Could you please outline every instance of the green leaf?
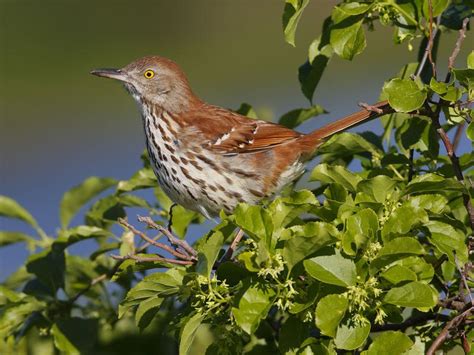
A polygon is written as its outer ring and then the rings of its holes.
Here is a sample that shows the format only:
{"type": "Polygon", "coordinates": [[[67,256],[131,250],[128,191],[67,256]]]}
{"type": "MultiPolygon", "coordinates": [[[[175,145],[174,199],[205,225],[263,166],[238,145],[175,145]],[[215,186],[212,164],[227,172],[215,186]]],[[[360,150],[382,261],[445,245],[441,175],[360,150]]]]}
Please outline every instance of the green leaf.
{"type": "MultiPolygon", "coordinates": [[[[183,281],[184,271],[177,269],[169,269],[168,271],[155,273],[147,276],[141,281],[128,291],[126,298],[120,303],[118,311],[118,317],[120,318],[131,308],[137,306],[148,299],[165,298],[176,294],[179,290],[183,281]]],[[[153,304],[158,304],[158,300],[153,304]]]]}
{"type": "Polygon", "coordinates": [[[317,155],[323,155],[323,161],[331,164],[339,159],[343,159],[344,161],[348,161],[356,155],[372,157],[378,159],[383,155],[383,151],[360,135],[346,132],[344,132],[333,136],[317,149],[317,155]]]}
{"type": "Polygon", "coordinates": [[[355,255],[358,249],[365,245],[369,239],[375,239],[376,233],[379,227],[378,221],[378,217],[372,209],[363,209],[348,217],[345,223],[345,231],[342,240],[344,251],[349,255],[355,255]]]}
{"type": "Polygon", "coordinates": [[[428,263],[421,257],[414,256],[410,256],[402,259],[397,260],[394,264],[402,266],[408,268],[416,274],[418,281],[430,282],[434,275],[434,269],[432,265],[428,263]]]}
{"type": "Polygon", "coordinates": [[[371,6],[354,2],[352,3],[345,3],[338,6],[333,9],[332,17],[333,25],[331,28],[330,37],[330,42],[336,54],[345,59],[352,60],[354,56],[361,53],[366,48],[366,40],[364,31],[362,27],[363,21],[364,13],[368,11],[371,6]]]}
{"type": "Polygon", "coordinates": [[[305,323],[298,318],[294,316],[288,318],[283,324],[280,331],[279,342],[279,349],[281,354],[287,354],[291,352],[291,351],[295,352],[307,337],[309,332],[309,328],[307,323],[305,323]]]}
{"type": "Polygon", "coordinates": [[[59,288],[64,288],[65,264],[65,258],[64,251],[60,248],[48,248],[39,253],[29,256],[26,263],[27,271],[30,273],[34,274],[46,285],[48,285],[51,290],[55,291],[59,288]]]}
{"type": "Polygon", "coordinates": [[[430,11],[429,6],[431,2],[432,11],[431,12],[431,16],[436,17],[442,14],[444,10],[449,6],[450,0],[424,0],[423,3],[423,13],[426,19],[430,20],[430,11]]]}
{"type": "Polygon", "coordinates": [[[221,249],[225,240],[224,234],[220,230],[216,230],[209,235],[204,241],[199,244],[198,255],[198,261],[196,267],[196,272],[204,276],[209,278],[212,271],[213,266],[217,259],[219,252],[221,249]]]}
{"type": "Polygon", "coordinates": [[[189,351],[194,340],[196,333],[198,329],[202,323],[205,317],[206,316],[200,313],[195,313],[192,317],[188,319],[181,331],[180,335],[179,352],[180,355],[185,355],[189,354],[189,351]]]}
{"type": "Polygon", "coordinates": [[[8,303],[13,303],[21,301],[26,295],[24,294],[13,291],[2,285],[0,285],[0,305],[4,305],[8,303]]]}
{"type": "Polygon", "coordinates": [[[302,312],[312,306],[316,301],[319,295],[320,286],[320,282],[313,282],[307,288],[304,293],[300,292],[296,296],[291,305],[288,311],[292,314],[298,314],[302,312]]]}
{"type": "Polygon", "coordinates": [[[364,31],[362,27],[363,20],[357,22],[351,26],[347,27],[338,28],[334,26],[331,32],[331,45],[335,53],[339,55],[343,59],[351,60],[358,54],[362,53],[366,46],[366,40],[364,31]]]}
{"type": "Polygon", "coordinates": [[[284,246],[282,252],[285,261],[289,271],[291,271],[295,265],[321,248],[335,240],[339,233],[336,227],[331,224],[323,222],[307,222],[306,224],[293,226],[283,231],[281,239],[285,239],[284,246]]]}
{"type": "Polygon", "coordinates": [[[315,316],[316,326],[320,329],[322,334],[332,337],[336,337],[336,331],[339,325],[345,314],[348,307],[348,301],[344,295],[338,294],[332,294],[324,297],[317,304],[315,316]]]}
{"type": "Polygon", "coordinates": [[[438,82],[433,78],[431,78],[430,84],[430,88],[442,98],[446,101],[449,101],[454,102],[460,99],[462,95],[462,90],[454,86],[454,83],[450,84],[449,84],[442,82],[438,82]]]}
{"type": "Polygon", "coordinates": [[[398,112],[411,112],[419,108],[424,104],[427,95],[425,90],[421,88],[413,81],[409,79],[405,79],[395,78],[386,83],[383,88],[383,91],[387,96],[390,106],[398,112]]]}
{"type": "Polygon", "coordinates": [[[60,231],[58,238],[54,241],[54,245],[58,246],[64,249],[65,248],[71,245],[81,241],[93,238],[104,237],[110,236],[111,234],[110,232],[101,228],[90,226],[82,225],[69,229],[60,231]]]}
{"type": "Polygon", "coordinates": [[[400,287],[390,289],[384,298],[384,302],[395,305],[404,307],[425,308],[430,308],[436,305],[438,298],[437,293],[432,290],[432,288],[424,283],[418,282],[411,282],[400,287]]]}
{"type": "Polygon", "coordinates": [[[60,219],[62,228],[66,228],[71,220],[81,207],[98,194],[116,184],[116,180],[111,178],[89,177],[80,184],[67,191],[63,196],[60,206],[60,219]]]}
{"type": "Polygon", "coordinates": [[[429,239],[442,254],[446,254],[451,262],[455,263],[455,255],[462,264],[466,263],[468,259],[468,250],[466,244],[466,235],[451,225],[440,221],[431,220],[425,224],[430,233],[429,239]]]}
{"type": "Polygon", "coordinates": [[[407,281],[417,281],[417,277],[416,273],[411,270],[407,267],[399,265],[394,265],[382,273],[381,276],[387,280],[391,283],[395,285],[407,281]]]}
{"type": "Polygon", "coordinates": [[[68,354],[79,354],[91,352],[96,345],[98,330],[98,319],[86,319],[74,317],[72,318],[58,320],[51,328],[51,333],[53,336],[54,344],[57,349],[68,354]]]}
{"type": "Polygon", "coordinates": [[[295,34],[298,23],[301,17],[303,11],[308,4],[310,0],[286,0],[282,20],[285,39],[291,45],[295,46],[295,34]]]}
{"type": "Polygon", "coordinates": [[[247,103],[242,103],[240,106],[235,112],[247,117],[255,119],[258,119],[258,115],[257,114],[251,105],[247,103]]]}
{"type": "Polygon", "coordinates": [[[415,238],[405,237],[399,237],[394,239],[386,241],[383,247],[378,253],[376,258],[372,261],[370,266],[372,270],[377,270],[397,260],[402,256],[413,255],[421,255],[426,253],[423,247],[415,238]]]}
{"type": "Polygon", "coordinates": [[[118,182],[117,187],[117,192],[119,193],[128,192],[140,189],[152,188],[157,186],[157,180],[155,175],[151,167],[146,167],[148,168],[143,168],[139,170],[128,180],[123,180],[118,182]]]}
{"type": "Polygon", "coordinates": [[[294,128],[298,126],[309,119],[317,116],[323,113],[328,113],[321,105],[315,105],[311,107],[306,109],[300,108],[302,109],[295,109],[286,113],[279,119],[279,123],[289,128],[294,128]]]}
{"type": "Polygon", "coordinates": [[[357,186],[357,191],[363,192],[373,197],[376,202],[384,203],[388,197],[389,199],[396,188],[398,182],[385,175],[380,175],[373,178],[361,181],[357,186]]]}
{"type": "Polygon", "coordinates": [[[335,344],[338,349],[351,350],[357,349],[364,343],[368,336],[371,328],[370,324],[366,324],[358,326],[342,324],[338,327],[336,336],[334,340],[335,344]]]}
{"type": "Polygon", "coordinates": [[[25,222],[34,227],[37,227],[37,221],[32,217],[30,213],[14,200],[6,196],[0,195],[0,216],[2,216],[10,218],[19,219],[25,222]]]}
{"type": "Polygon", "coordinates": [[[397,130],[395,136],[398,144],[407,150],[410,149],[416,149],[422,152],[426,152],[434,158],[438,156],[439,146],[437,133],[432,124],[431,121],[426,118],[412,117],[409,119],[405,120],[397,130]]]}
{"type": "Polygon", "coordinates": [[[408,254],[421,255],[426,253],[423,247],[415,238],[407,237],[399,237],[386,242],[382,248],[377,255],[380,257],[389,255],[400,254],[408,254]]]}
{"type": "Polygon", "coordinates": [[[407,203],[406,203],[399,207],[393,212],[385,223],[382,230],[382,238],[385,240],[398,236],[407,234],[416,227],[421,224],[428,222],[428,216],[425,210],[421,208],[417,208],[407,203]]]}
{"type": "Polygon", "coordinates": [[[139,303],[135,316],[136,326],[143,330],[149,325],[155,316],[159,312],[160,307],[164,300],[164,298],[157,297],[153,297],[145,300],[139,303]]]}
{"type": "Polygon", "coordinates": [[[356,285],[356,265],[352,260],[344,258],[337,249],[336,254],[327,256],[319,256],[304,261],[304,266],[309,275],[318,280],[325,283],[344,287],[356,285]]]}
{"type": "Polygon", "coordinates": [[[269,251],[274,248],[274,241],[272,240],[273,232],[273,223],[272,218],[268,211],[260,206],[252,206],[245,204],[239,204],[234,212],[235,218],[235,223],[244,230],[252,237],[258,241],[263,240],[269,251]]]}
{"type": "Polygon", "coordinates": [[[23,298],[19,302],[10,303],[5,306],[0,307],[1,308],[0,317],[0,337],[4,339],[18,331],[28,320],[29,317],[36,312],[44,310],[46,306],[44,302],[39,302],[36,298],[29,296],[19,296],[23,298]]]}
{"type": "Polygon", "coordinates": [[[290,223],[303,213],[307,212],[314,206],[320,205],[318,201],[312,192],[308,190],[300,190],[298,191],[292,191],[290,196],[276,198],[268,207],[268,211],[272,217],[274,229],[274,233],[278,233],[281,229],[290,223]]]}
{"type": "Polygon", "coordinates": [[[474,69],[474,50],[472,50],[468,56],[467,59],[467,67],[470,69],[474,69]]]}
{"type": "MultiPolygon", "coordinates": [[[[302,92],[311,103],[312,101],[315,90],[321,79],[324,71],[329,61],[333,54],[333,50],[329,42],[328,38],[317,37],[310,45],[309,48],[308,60],[298,68],[298,77],[302,92]]],[[[329,33],[329,27],[332,19],[328,18],[324,21],[322,33],[329,33]]]]}
{"type": "Polygon", "coordinates": [[[159,205],[165,212],[169,212],[169,211],[171,207],[174,203],[173,202],[160,187],[156,187],[154,190],[154,194],[156,198],[159,203],[159,205]]]}
{"type": "Polygon", "coordinates": [[[455,76],[456,80],[468,90],[468,99],[470,100],[474,99],[474,69],[453,69],[453,72],[455,76]]]}
{"type": "Polygon", "coordinates": [[[416,209],[421,208],[438,214],[449,208],[448,205],[448,199],[444,195],[438,194],[427,194],[423,195],[410,196],[408,200],[408,204],[416,209]]]}
{"type": "Polygon", "coordinates": [[[172,228],[177,236],[184,238],[188,228],[190,224],[201,219],[200,214],[186,209],[180,205],[174,205],[172,213],[172,228]]]}
{"type": "Polygon", "coordinates": [[[85,218],[86,224],[96,226],[102,228],[107,228],[111,226],[119,217],[124,218],[126,215],[124,208],[120,201],[121,196],[110,195],[106,197],[102,198],[95,202],[87,213],[85,218]]]}
{"type": "Polygon", "coordinates": [[[436,93],[440,95],[444,94],[447,92],[448,84],[444,82],[438,82],[435,78],[431,78],[430,81],[430,88],[436,93]]]}
{"type": "Polygon", "coordinates": [[[466,134],[469,139],[473,142],[474,142],[474,122],[470,122],[466,130],[466,134]]]}
{"type": "Polygon", "coordinates": [[[26,234],[18,232],[2,231],[0,231],[0,247],[16,243],[25,242],[31,250],[32,247],[33,249],[36,242],[36,240],[32,237],[26,234]]]}
{"type": "Polygon", "coordinates": [[[453,178],[445,178],[441,176],[431,173],[427,173],[427,174],[416,176],[407,186],[403,192],[403,195],[416,194],[421,193],[426,194],[435,193],[439,193],[455,191],[460,192],[465,192],[465,188],[462,183],[453,178]]]}
{"type": "Polygon", "coordinates": [[[316,166],[312,172],[310,177],[310,181],[320,181],[326,183],[331,183],[335,182],[340,184],[349,190],[355,192],[357,184],[362,180],[360,177],[352,173],[345,168],[341,166],[332,166],[325,164],[321,164],[316,166]]]}
{"type": "Polygon", "coordinates": [[[414,345],[413,341],[405,334],[399,331],[387,331],[381,333],[372,343],[369,347],[367,351],[362,352],[362,355],[376,355],[380,354],[389,355],[397,355],[402,354],[414,345]]]}
{"type": "Polygon", "coordinates": [[[232,307],[232,313],[238,326],[248,334],[250,335],[254,333],[258,327],[260,321],[266,317],[272,305],[273,300],[275,296],[275,291],[271,288],[264,284],[258,284],[256,283],[249,286],[243,293],[238,303],[238,307],[232,307]]]}

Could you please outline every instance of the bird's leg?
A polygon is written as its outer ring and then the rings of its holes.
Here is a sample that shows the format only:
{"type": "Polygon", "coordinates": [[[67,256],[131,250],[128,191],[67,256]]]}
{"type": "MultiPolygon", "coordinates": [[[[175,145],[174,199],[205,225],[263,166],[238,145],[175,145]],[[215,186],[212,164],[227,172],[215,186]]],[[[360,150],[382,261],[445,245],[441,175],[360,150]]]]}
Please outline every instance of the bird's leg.
{"type": "Polygon", "coordinates": [[[173,208],[178,205],[175,203],[174,203],[170,206],[168,214],[169,216],[167,228],[170,233],[172,233],[172,228],[173,220],[172,222],[173,214],[173,208]]]}
{"type": "Polygon", "coordinates": [[[231,260],[231,259],[241,240],[244,235],[244,231],[240,228],[239,228],[231,244],[222,258],[220,262],[221,263],[226,261],[231,260]]]}

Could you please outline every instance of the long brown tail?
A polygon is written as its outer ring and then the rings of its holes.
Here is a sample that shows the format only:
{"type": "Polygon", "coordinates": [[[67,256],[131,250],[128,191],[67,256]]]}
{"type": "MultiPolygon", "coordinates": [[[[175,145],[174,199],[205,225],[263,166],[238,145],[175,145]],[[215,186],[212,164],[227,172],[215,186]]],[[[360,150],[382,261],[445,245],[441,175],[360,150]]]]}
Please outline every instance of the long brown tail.
{"type": "Polygon", "coordinates": [[[308,138],[312,140],[319,141],[329,137],[336,133],[343,131],[349,128],[354,127],[364,122],[369,121],[376,118],[389,113],[393,112],[393,109],[389,106],[388,101],[382,101],[370,106],[365,109],[357,112],[331,123],[308,134],[308,138]]]}

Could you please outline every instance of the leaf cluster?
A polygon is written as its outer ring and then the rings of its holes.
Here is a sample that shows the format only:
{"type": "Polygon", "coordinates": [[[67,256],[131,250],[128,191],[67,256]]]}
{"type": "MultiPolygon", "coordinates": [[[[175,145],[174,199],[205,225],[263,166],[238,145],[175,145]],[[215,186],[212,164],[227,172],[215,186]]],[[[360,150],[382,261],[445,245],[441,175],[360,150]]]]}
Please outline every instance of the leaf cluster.
{"type": "MultiPolygon", "coordinates": [[[[473,145],[474,52],[458,67],[449,67],[446,80],[438,79],[434,58],[436,42],[445,31],[466,30],[465,18],[472,16],[474,5],[469,1],[427,0],[375,0],[339,2],[323,24],[321,34],[310,44],[307,61],[298,69],[302,92],[311,103],[309,107],[295,109],[281,116],[278,122],[292,128],[326,111],[311,101],[329,60],[336,56],[349,61],[366,49],[366,33],[380,25],[391,27],[395,44],[406,43],[410,51],[414,40],[421,37],[419,62],[406,64],[383,84],[380,95],[394,111],[380,119],[384,129],[380,136],[370,131],[361,134],[343,133],[332,137],[318,149],[319,164],[299,181],[305,188],[288,187],[277,197],[256,206],[240,204],[231,215],[221,214],[219,223],[192,244],[198,257],[180,265],[170,261],[174,254],[155,247],[161,235],[156,229],[130,228],[118,221],[137,212],[148,214],[157,225],[167,226],[170,220],[174,234],[183,239],[191,225],[205,223],[202,216],[174,205],[159,187],[146,155],[142,156],[143,166],[127,180],[91,177],[64,193],[59,210],[60,228],[49,235],[26,209],[8,196],[0,196],[0,216],[21,221],[30,227],[30,232],[0,231],[0,247],[22,242],[30,253],[23,265],[0,285],[0,353],[27,352],[32,346],[44,352],[85,353],[150,353],[150,349],[159,349],[158,353],[240,354],[245,353],[322,354],[350,353],[377,354],[422,354],[462,347],[467,354],[474,339],[472,292],[474,286],[472,184],[474,158],[473,145]],[[245,237],[232,257],[226,251],[240,229],[245,237]],[[447,135],[452,131],[471,146],[456,156],[457,143],[447,135]],[[89,242],[96,246],[89,255],[76,255],[74,245],[89,242]]],[[[286,0],[283,15],[284,38],[294,46],[297,26],[310,0],[286,0]]],[[[253,108],[245,103],[238,111],[256,118],[253,108]]]]}

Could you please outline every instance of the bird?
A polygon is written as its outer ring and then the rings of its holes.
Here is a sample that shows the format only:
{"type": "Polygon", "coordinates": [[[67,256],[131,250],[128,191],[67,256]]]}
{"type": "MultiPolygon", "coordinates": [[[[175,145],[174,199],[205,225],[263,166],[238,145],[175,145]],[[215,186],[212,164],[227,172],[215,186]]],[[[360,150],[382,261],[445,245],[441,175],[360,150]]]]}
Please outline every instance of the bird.
{"type": "Polygon", "coordinates": [[[161,56],[148,56],[136,60],[120,69],[94,69],[91,74],[120,81],[136,102],[140,111],[146,140],[146,146],[151,164],[160,186],[171,200],[187,209],[198,212],[210,219],[218,216],[221,210],[228,214],[232,213],[238,204],[245,203],[252,205],[272,196],[302,175],[306,164],[314,155],[318,147],[334,134],[389,112],[390,108],[386,102],[381,102],[325,126],[305,134],[275,123],[250,118],[224,108],[207,103],[194,93],[184,72],[174,61],[161,56]]]}

